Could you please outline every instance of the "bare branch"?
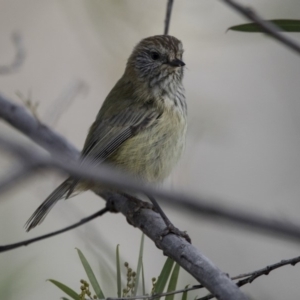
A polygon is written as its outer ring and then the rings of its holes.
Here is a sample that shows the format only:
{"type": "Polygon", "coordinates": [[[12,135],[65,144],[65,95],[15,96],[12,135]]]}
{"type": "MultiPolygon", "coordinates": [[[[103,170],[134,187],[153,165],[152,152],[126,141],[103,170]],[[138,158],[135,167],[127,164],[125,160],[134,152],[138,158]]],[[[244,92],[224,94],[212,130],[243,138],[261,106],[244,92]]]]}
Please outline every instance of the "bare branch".
{"type": "MultiPolygon", "coordinates": [[[[207,258],[193,246],[184,239],[176,235],[170,234],[160,240],[161,234],[165,228],[165,224],[160,215],[149,209],[141,209],[140,201],[126,194],[121,194],[100,190],[99,194],[113,206],[115,211],[119,211],[125,215],[129,223],[139,228],[151,239],[155,242],[158,247],[164,251],[164,254],[172,258],[219,299],[224,300],[241,300],[246,298],[234,283],[207,258]]],[[[126,181],[132,182],[126,190],[130,190],[134,187],[143,186],[146,192],[151,194],[152,188],[142,184],[134,182],[128,175],[124,176],[114,170],[103,165],[101,171],[97,170],[89,163],[80,165],[71,161],[66,164],[61,161],[62,157],[58,159],[54,157],[45,157],[32,149],[17,145],[7,141],[1,140],[0,146],[28,162],[33,158],[39,162],[40,167],[50,167],[63,170],[68,173],[77,178],[85,178],[90,181],[95,182],[101,182],[108,185],[112,184],[118,186],[121,190],[125,190],[126,181]]],[[[57,233],[52,233],[51,236],[55,235],[57,233]]],[[[16,247],[14,245],[7,247],[16,247]]]]}
{"type": "Polygon", "coordinates": [[[22,65],[25,60],[25,56],[26,56],[22,38],[19,32],[14,32],[11,37],[12,41],[13,44],[16,50],[15,56],[12,62],[8,65],[1,65],[0,68],[0,75],[5,75],[10,74],[17,71],[22,65]]]}
{"type": "Polygon", "coordinates": [[[300,262],[300,256],[291,259],[285,260],[283,260],[277,263],[270,265],[266,267],[252,272],[239,275],[232,278],[233,279],[237,279],[245,277],[248,277],[237,282],[237,285],[240,287],[246,284],[251,283],[256,279],[261,276],[263,275],[267,275],[272,271],[279,268],[284,266],[289,265],[295,266],[296,264],[300,262]]]}
{"type": "Polygon", "coordinates": [[[17,243],[0,246],[0,253],[15,249],[20,247],[30,245],[28,244],[34,243],[41,240],[46,239],[65,232],[80,226],[104,214],[110,210],[106,207],[94,214],[90,215],[90,216],[85,218],[74,224],[59,230],[34,238],[23,241],[17,243]]]}
{"type": "MultiPolygon", "coordinates": [[[[161,240],[158,239],[165,228],[165,224],[160,215],[151,210],[147,209],[138,210],[138,206],[135,205],[133,201],[128,201],[126,196],[120,194],[118,197],[114,197],[113,201],[115,209],[126,216],[129,223],[139,228],[152,240],[154,241],[159,248],[163,250],[163,253],[175,261],[199,282],[215,295],[217,299],[226,299],[230,300],[239,299],[247,299],[240,291],[236,290],[236,286],[225,273],[221,272],[218,268],[195,247],[187,242],[186,240],[176,235],[170,234],[166,236],[161,240]]],[[[109,193],[105,196],[109,199],[109,193]]]]}
{"type": "Polygon", "coordinates": [[[172,10],[174,0],[168,0],[167,2],[166,15],[165,20],[164,35],[168,35],[170,22],[172,10]]]}
{"type": "MultiPolygon", "coordinates": [[[[140,210],[136,202],[127,201],[129,196],[119,194],[117,198],[116,195],[109,192],[101,191],[100,195],[107,199],[113,199],[113,204],[116,210],[121,212],[126,216],[130,223],[138,227],[157,244],[159,248],[163,249],[165,254],[172,258],[209,289],[214,288],[211,284],[211,281],[205,283],[202,272],[198,273],[201,268],[197,263],[196,257],[202,254],[193,251],[197,250],[177,236],[169,235],[162,240],[158,240],[164,227],[164,223],[159,215],[150,210],[140,210]],[[180,251],[174,251],[176,245],[180,245],[180,251]],[[203,281],[199,280],[200,277],[203,281]]],[[[96,182],[100,182],[111,185],[111,181],[116,180],[113,184],[122,189],[137,189],[132,183],[128,182],[119,173],[109,169],[104,165],[100,172],[88,164],[79,166],[75,163],[71,162],[64,166],[62,162],[63,158],[56,159],[52,158],[47,159],[35,152],[19,145],[17,146],[9,142],[0,141],[0,145],[11,151],[9,152],[15,154],[27,161],[35,159],[39,162],[41,166],[51,166],[56,168],[60,168],[71,174],[72,176],[84,178],[96,182]],[[102,171],[106,176],[102,176],[102,171]],[[108,180],[103,177],[107,176],[108,180]]],[[[238,285],[243,285],[266,273],[271,267],[262,269],[254,275],[239,282],[238,285]]],[[[205,265],[204,271],[208,268],[211,272],[216,273],[215,267],[204,257],[201,257],[201,266],[205,265]]],[[[148,193],[162,195],[158,192],[148,186],[141,186],[138,190],[148,193]]],[[[183,202],[189,202],[188,196],[179,196],[186,200],[183,202]]],[[[283,262],[283,264],[292,263],[296,263],[296,260],[283,262]]],[[[209,295],[202,299],[211,299],[213,295],[209,295]]],[[[176,195],[172,195],[171,199],[176,200],[176,195]]],[[[217,278],[223,282],[224,278],[217,278]]],[[[139,182],[137,185],[140,186],[139,182]]]]}
{"type": "Polygon", "coordinates": [[[4,119],[8,123],[15,128],[24,134],[46,150],[51,153],[56,152],[60,152],[67,156],[76,160],[79,156],[79,151],[72,145],[63,137],[51,130],[46,126],[33,117],[25,108],[10,101],[0,94],[0,118],[4,119]]]}
{"type": "MultiPolygon", "coordinates": [[[[236,283],[239,287],[243,286],[243,285],[252,283],[254,280],[263,275],[267,275],[272,271],[279,268],[288,265],[296,266],[295,265],[300,262],[300,256],[291,259],[285,260],[281,260],[283,261],[268,266],[264,268],[254,271],[231,277],[232,280],[234,280],[242,278],[247,277],[247,278],[241,280],[236,283]]],[[[215,296],[211,294],[208,295],[197,299],[198,300],[207,300],[215,298],[215,296]]],[[[194,286],[195,289],[198,286],[194,286]]]]}
{"type": "MultiPolygon", "coordinates": [[[[146,214],[144,222],[139,222],[132,215],[138,210],[138,206],[133,205],[132,202],[128,201],[129,198],[124,195],[104,195],[104,198],[107,199],[111,198],[114,200],[115,204],[119,211],[120,211],[129,218],[131,217],[130,222],[136,226],[142,229],[146,234],[150,232],[154,227],[156,233],[160,233],[164,228],[164,223],[162,222],[158,227],[158,222],[154,221],[149,222],[152,216],[156,220],[161,218],[157,214],[151,211],[147,210],[142,210],[144,215],[146,214]],[[151,213],[151,216],[146,215],[151,213]]],[[[61,146],[60,143],[64,143],[64,140],[59,137],[48,128],[44,127],[46,128],[45,132],[51,131],[51,135],[46,134],[46,138],[47,142],[50,135],[53,139],[46,143],[43,140],[43,135],[39,131],[35,131],[38,133],[39,139],[36,139],[34,135],[31,137],[37,140],[40,144],[46,148],[49,144],[52,148],[49,150],[53,153],[57,152],[52,150],[55,149],[64,148],[64,146],[61,146]],[[56,147],[56,141],[58,141],[58,145],[61,147],[56,147]]],[[[234,211],[227,209],[225,215],[223,215],[223,209],[221,209],[221,214],[218,208],[222,207],[219,204],[214,206],[212,205],[210,200],[209,210],[202,202],[202,208],[200,204],[200,209],[203,214],[207,214],[212,217],[221,216],[225,219],[232,218],[226,213],[230,212],[230,215],[236,216],[238,213],[234,211]]],[[[178,237],[171,235],[167,236],[164,240],[158,244],[165,252],[167,255],[170,251],[171,253],[179,249],[185,249],[185,246],[181,247],[184,241],[180,241],[172,242],[172,245],[178,245],[179,248],[174,247],[168,250],[164,243],[167,238],[178,239],[178,237]]],[[[21,123],[17,120],[10,117],[6,114],[6,119],[10,120],[11,124],[16,127],[20,126],[21,123]]],[[[33,117],[27,113],[24,109],[23,111],[28,118],[29,115],[29,123],[35,127],[36,123],[32,121],[33,117]]],[[[1,99],[3,104],[4,103],[2,98],[0,96],[0,115],[4,115],[2,109],[9,106],[1,106],[1,99]]],[[[66,152],[72,156],[73,158],[77,157],[77,153],[76,149],[73,153],[72,151],[66,152]]],[[[196,274],[194,277],[202,283],[201,278],[201,274],[196,274]]],[[[196,254],[196,256],[192,255],[191,257],[196,261],[200,258],[196,254]]],[[[17,106],[12,106],[16,109],[12,109],[12,113],[17,110],[21,112],[17,106]]],[[[155,242],[157,236],[154,232],[152,238],[155,242]]],[[[251,215],[244,213],[247,218],[251,218],[251,215]]],[[[36,154],[29,151],[35,158],[37,158],[36,154]]],[[[184,195],[179,195],[179,198],[185,199],[184,195]]],[[[85,176],[85,174],[81,174],[77,173],[78,176],[85,176]]],[[[25,154],[24,149],[19,152],[25,154]]],[[[97,178],[97,180],[105,179],[105,175],[102,179],[97,178]]],[[[210,286],[214,292],[216,290],[211,286],[210,286]]],[[[183,204],[188,202],[184,199],[183,204]]],[[[207,277],[207,272],[206,275],[202,274],[202,276],[207,277]]],[[[176,258],[176,255],[173,253],[173,257],[176,258]]],[[[30,125],[27,129],[28,129],[30,133],[30,125]]],[[[104,166],[103,172],[106,173],[104,166]]],[[[6,110],[7,113],[11,112],[8,110],[6,110]]],[[[179,257],[179,264],[180,262],[181,257],[179,257]]],[[[68,172],[73,170],[65,170],[68,172]]],[[[194,211],[194,207],[190,208],[194,211]]],[[[140,213],[138,217],[142,217],[140,213]]],[[[187,267],[188,273],[189,271],[189,267],[187,267]]],[[[276,220],[275,224],[279,222],[276,220]]],[[[172,202],[174,204],[174,198],[172,202]]],[[[297,229],[297,225],[296,227],[293,229],[297,229]]],[[[202,262],[202,256],[200,260],[202,262]]],[[[208,269],[210,272],[211,268],[208,269]]],[[[65,147],[68,149],[70,147],[65,147]]],[[[26,158],[27,162],[29,160],[26,158]]],[[[233,299],[232,297],[228,299],[233,299]]],[[[45,127],[42,125],[39,126],[45,127]]],[[[278,226],[281,224],[277,224],[278,226]]],[[[74,175],[76,176],[75,172],[74,175]]],[[[82,167],[81,170],[82,172],[82,167]]],[[[122,181],[123,183],[123,178],[122,181]]],[[[275,222],[270,222],[273,223],[275,222]]],[[[172,258],[171,254],[170,255],[172,258]]]]}
{"type": "Polygon", "coordinates": [[[233,0],[220,0],[222,1],[243,15],[248,19],[251,20],[261,27],[265,32],[289,48],[300,54],[300,45],[295,41],[287,36],[282,34],[279,32],[280,30],[277,26],[270,22],[266,21],[262,18],[253,10],[252,9],[239,4],[233,0]]]}

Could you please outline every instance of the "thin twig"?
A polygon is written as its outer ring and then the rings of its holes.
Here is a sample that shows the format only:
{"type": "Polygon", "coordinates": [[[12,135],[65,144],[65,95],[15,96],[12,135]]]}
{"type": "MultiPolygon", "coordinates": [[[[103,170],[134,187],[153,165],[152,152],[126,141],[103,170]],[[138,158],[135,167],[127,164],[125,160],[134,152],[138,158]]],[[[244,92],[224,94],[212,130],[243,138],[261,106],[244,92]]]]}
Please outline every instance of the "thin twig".
{"type": "Polygon", "coordinates": [[[299,44],[294,40],[285,35],[284,35],[279,32],[280,30],[277,26],[270,22],[266,21],[262,18],[253,10],[251,8],[245,7],[232,0],[220,0],[222,1],[243,15],[250,20],[251,20],[261,27],[265,32],[289,48],[300,54],[300,44],[299,44]]]}
{"type": "Polygon", "coordinates": [[[168,0],[167,2],[166,15],[165,20],[164,35],[168,35],[170,23],[171,16],[173,4],[174,0],[168,0]]]}
{"type": "Polygon", "coordinates": [[[243,279],[237,282],[237,285],[240,287],[248,283],[252,283],[254,280],[263,275],[268,275],[270,272],[283,266],[290,265],[294,266],[298,263],[300,262],[300,256],[291,259],[285,260],[283,260],[279,262],[268,266],[259,270],[245,274],[242,274],[238,276],[233,277],[232,279],[236,279],[248,276],[248,278],[243,279]]]}
{"type": "Polygon", "coordinates": [[[101,210],[85,218],[74,224],[59,230],[34,238],[23,241],[17,243],[0,246],[0,253],[3,252],[7,251],[31,244],[41,240],[46,239],[65,232],[80,226],[104,214],[110,210],[106,207],[101,210]]]}
{"type": "Polygon", "coordinates": [[[17,71],[23,64],[25,60],[25,56],[26,56],[24,47],[22,37],[19,32],[14,32],[11,37],[11,39],[16,51],[15,56],[13,60],[10,64],[6,65],[1,65],[0,68],[0,75],[5,75],[10,74],[17,71]]]}
{"type": "Polygon", "coordinates": [[[105,299],[107,300],[127,300],[146,299],[151,300],[155,299],[171,295],[173,295],[190,291],[198,289],[204,286],[196,285],[198,286],[194,286],[187,288],[183,289],[169,292],[157,294],[151,295],[143,295],[132,297],[127,297],[115,298],[109,297],[105,299]]]}
{"type": "MultiPolygon", "coordinates": [[[[267,266],[261,269],[231,277],[232,280],[236,280],[242,278],[245,278],[241,280],[236,283],[237,286],[240,287],[253,282],[254,280],[263,275],[269,275],[270,272],[274,270],[284,266],[289,265],[295,266],[296,264],[300,262],[300,256],[297,257],[285,260],[283,260],[274,264],[267,266]],[[243,277],[248,277],[246,278],[243,277]]],[[[199,300],[207,300],[215,298],[212,294],[208,294],[210,295],[196,299],[199,300]]]]}

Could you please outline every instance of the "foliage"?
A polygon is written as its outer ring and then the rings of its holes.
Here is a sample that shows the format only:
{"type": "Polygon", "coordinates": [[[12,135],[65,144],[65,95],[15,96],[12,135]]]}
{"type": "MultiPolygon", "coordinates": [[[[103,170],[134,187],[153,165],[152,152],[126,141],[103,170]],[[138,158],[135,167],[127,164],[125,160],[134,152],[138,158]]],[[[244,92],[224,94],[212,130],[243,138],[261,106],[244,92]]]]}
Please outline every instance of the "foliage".
{"type": "MultiPolygon", "coordinates": [[[[300,20],[284,19],[273,19],[275,20],[270,20],[268,21],[272,23],[278,27],[280,31],[287,32],[300,32],[300,20]]],[[[247,32],[264,32],[262,28],[256,23],[245,23],[247,24],[243,24],[230,27],[228,30],[238,31],[247,32]]]]}
{"type": "MultiPolygon", "coordinates": [[[[144,273],[143,261],[144,241],[144,235],[142,235],[136,272],[132,270],[127,262],[123,263],[126,270],[126,287],[122,288],[122,284],[121,280],[122,276],[119,249],[119,244],[116,248],[116,263],[117,285],[117,297],[129,297],[136,296],[140,285],[142,286],[142,291],[143,295],[147,295],[145,290],[144,273]],[[141,284],[140,281],[140,276],[141,278],[141,284]]],[[[79,280],[81,284],[79,293],[75,292],[74,290],[62,283],[56,280],[50,279],[48,280],[70,297],[75,300],[92,299],[105,299],[104,293],[89,263],[81,251],[77,249],[78,254],[87,276],[89,282],[83,279],[79,280]],[[94,292],[94,293],[91,292],[90,287],[91,286],[94,292]]],[[[167,258],[158,278],[152,278],[152,286],[151,295],[158,295],[164,292],[165,288],[168,282],[167,293],[175,291],[179,275],[180,267],[176,262],[174,267],[174,262],[171,258],[167,258]]],[[[174,295],[169,295],[164,299],[169,300],[174,300],[174,295]]],[[[187,292],[184,292],[182,296],[183,300],[187,300],[187,292]]],[[[67,298],[63,297],[64,300],[70,300],[67,298]]]]}

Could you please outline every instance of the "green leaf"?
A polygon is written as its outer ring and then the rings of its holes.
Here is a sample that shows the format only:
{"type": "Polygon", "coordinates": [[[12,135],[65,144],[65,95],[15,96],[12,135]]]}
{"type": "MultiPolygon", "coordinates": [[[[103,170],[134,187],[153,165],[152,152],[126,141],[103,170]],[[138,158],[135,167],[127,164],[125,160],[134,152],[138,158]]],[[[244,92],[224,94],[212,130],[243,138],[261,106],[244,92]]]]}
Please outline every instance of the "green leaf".
{"type": "MultiPolygon", "coordinates": [[[[272,23],[279,27],[279,31],[288,32],[300,32],[300,20],[284,19],[276,19],[272,20],[268,20],[272,23]]],[[[261,28],[260,26],[255,23],[246,23],[248,24],[243,24],[230,27],[228,30],[238,31],[247,32],[264,32],[261,28]]]]}
{"type": "MultiPolygon", "coordinates": [[[[185,291],[184,293],[183,291],[182,298],[181,300],[187,300],[187,297],[188,291],[185,291]]],[[[190,286],[188,285],[184,287],[186,288],[184,289],[186,289],[190,286]]]]}
{"type": "Polygon", "coordinates": [[[171,272],[174,262],[171,258],[167,258],[167,259],[163,267],[161,272],[155,285],[154,292],[155,294],[159,294],[163,292],[171,272]]]}
{"type": "MultiPolygon", "coordinates": [[[[176,263],[173,270],[169,283],[168,287],[167,292],[171,292],[176,290],[177,283],[179,275],[180,267],[177,263],[176,263]]],[[[165,300],[173,300],[175,295],[173,294],[174,295],[170,295],[166,296],[165,300]]]]}
{"type": "Polygon", "coordinates": [[[140,273],[142,265],[143,259],[144,242],[144,234],[142,234],[140,245],[140,248],[138,261],[136,274],[136,278],[134,290],[133,296],[136,296],[138,288],[139,282],[140,273]]]}
{"type": "Polygon", "coordinates": [[[51,279],[48,280],[55,285],[65,293],[73,299],[76,300],[80,300],[79,294],[77,293],[73,290],[67,286],[55,280],[51,279]]]}
{"type": "Polygon", "coordinates": [[[121,298],[121,273],[120,260],[119,249],[119,245],[117,245],[116,252],[116,260],[117,276],[117,292],[118,298],[121,298]]]}
{"type": "Polygon", "coordinates": [[[80,250],[76,248],[77,251],[81,261],[86,273],[89,280],[95,292],[95,293],[99,299],[105,299],[105,297],[95,276],[93,271],[88,262],[81,251],[80,250]]]}
{"type": "Polygon", "coordinates": [[[144,270],[144,265],[142,261],[142,271],[141,269],[142,273],[142,291],[143,295],[146,295],[145,283],[144,270]]]}

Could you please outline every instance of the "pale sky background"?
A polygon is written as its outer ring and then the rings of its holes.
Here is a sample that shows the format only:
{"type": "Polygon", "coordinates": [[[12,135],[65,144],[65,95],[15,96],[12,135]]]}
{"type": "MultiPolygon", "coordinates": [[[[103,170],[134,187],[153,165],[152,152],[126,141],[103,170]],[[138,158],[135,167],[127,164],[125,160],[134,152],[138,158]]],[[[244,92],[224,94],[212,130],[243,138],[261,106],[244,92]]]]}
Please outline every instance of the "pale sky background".
{"type": "MultiPolygon", "coordinates": [[[[184,58],[187,67],[184,80],[189,110],[189,126],[186,152],[166,185],[221,201],[225,205],[284,219],[299,221],[300,171],[300,98],[300,57],[275,41],[261,34],[226,32],[227,27],[246,22],[243,18],[219,1],[209,0],[191,1],[175,1],[169,33],[182,40],[185,50],[184,58]]],[[[10,40],[11,33],[17,29],[22,35],[27,54],[25,62],[18,72],[0,78],[0,92],[21,104],[15,93],[19,91],[26,96],[31,90],[32,100],[39,102],[38,115],[47,124],[63,135],[78,147],[82,147],[88,128],[93,121],[105,97],[124,71],[126,61],[132,49],[142,38],[163,32],[166,1],[58,0],[0,0],[0,66],[13,60],[14,50],[10,40]],[[78,87],[82,87],[71,102],[67,100],[78,87]]],[[[60,299],[64,294],[45,279],[54,278],[79,291],[79,280],[86,277],[74,247],[81,249],[91,264],[103,287],[106,296],[116,296],[114,256],[116,245],[120,244],[122,256],[134,269],[136,265],[141,232],[128,224],[121,214],[110,214],[68,233],[16,250],[0,254],[0,299],[11,300],[60,299]]],[[[194,244],[225,272],[234,275],[258,269],[281,260],[299,255],[299,244],[222,224],[164,206],[165,212],[180,229],[187,230],[194,244]]],[[[61,181],[62,177],[44,172],[1,196],[0,223],[0,245],[8,244],[46,233],[70,224],[100,209],[105,204],[90,191],[65,202],[61,201],[51,212],[43,224],[28,234],[22,226],[34,210],[61,181]]],[[[299,280],[300,265],[284,267],[242,289],[255,299],[298,299],[300,294],[299,280]]],[[[267,19],[283,18],[300,19],[299,0],[254,0],[240,2],[244,4],[249,3],[267,19]]],[[[146,238],[144,263],[148,292],[151,288],[150,279],[158,275],[166,257],[146,238]]],[[[0,121],[0,134],[29,143],[27,139],[0,121]]],[[[4,176],[11,164],[1,153],[0,162],[0,174],[4,176]]],[[[182,271],[179,287],[197,282],[182,271]]],[[[289,34],[300,43],[300,33],[289,34]]]]}

